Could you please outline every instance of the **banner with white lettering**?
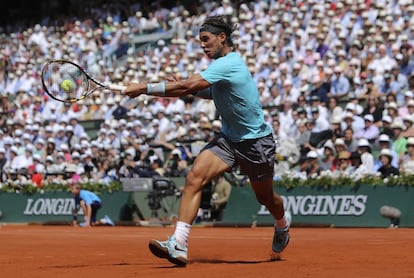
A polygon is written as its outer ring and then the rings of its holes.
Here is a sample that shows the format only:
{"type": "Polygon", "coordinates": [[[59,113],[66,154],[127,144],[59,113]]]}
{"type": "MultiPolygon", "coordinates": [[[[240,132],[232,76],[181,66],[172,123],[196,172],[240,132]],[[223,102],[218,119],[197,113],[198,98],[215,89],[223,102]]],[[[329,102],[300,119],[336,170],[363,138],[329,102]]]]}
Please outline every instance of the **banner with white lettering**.
{"type": "MultiPolygon", "coordinates": [[[[73,213],[74,204],[74,200],[70,192],[50,192],[29,194],[8,193],[4,192],[0,194],[0,210],[1,214],[0,222],[7,223],[23,223],[27,222],[32,223],[55,222],[63,221],[64,222],[71,222],[73,213]]],[[[126,192],[117,192],[109,193],[105,192],[99,194],[102,201],[102,205],[97,214],[98,218],[107,215],[114,220],[124,220],[130,216],[128,211],[130,199],[130,193],[126,192]]],[[[77,215],[83,215],[82,209],[77,215]]]]}
{"type": "MultiPolygon", "coordinates": [[[[300,187],[288,189],[281,187],[275,187],[276,192],[280,195],[283,200],[285,210],[290,212],[292,216],[293,224],[307,226],[315,225],[345,227],[388,227],[390,224],[390,219],[384,218],[379,212],[380,208],[385,205],[396,207],[402,212],[400,223],[400,227],[414,227],[414,188],[410,187],[402,186],[389,187],[385,186],[362,186],[355,188],[349,186],[327,187],[326,188],[300,187]]],[[[234,187],[225,211],[223,221],[228,223],[272,225],[275,221],[265,206],[258,203],[252,189],[249,186],[245,187],[234,187]]]]}

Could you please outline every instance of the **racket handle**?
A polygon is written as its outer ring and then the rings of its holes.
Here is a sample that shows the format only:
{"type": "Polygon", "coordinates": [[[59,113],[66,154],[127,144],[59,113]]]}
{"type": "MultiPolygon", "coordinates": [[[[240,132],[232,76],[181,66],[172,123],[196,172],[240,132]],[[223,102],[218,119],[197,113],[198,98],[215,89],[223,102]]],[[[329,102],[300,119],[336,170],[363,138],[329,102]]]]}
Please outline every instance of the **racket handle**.
{"type": "Polygon", "coordinates": [[[122,92],[125,91],[126,87],[126,86],[119,85],[113,84],[109,84],[107,85],[110,90],[118,91],[122,92]]]}

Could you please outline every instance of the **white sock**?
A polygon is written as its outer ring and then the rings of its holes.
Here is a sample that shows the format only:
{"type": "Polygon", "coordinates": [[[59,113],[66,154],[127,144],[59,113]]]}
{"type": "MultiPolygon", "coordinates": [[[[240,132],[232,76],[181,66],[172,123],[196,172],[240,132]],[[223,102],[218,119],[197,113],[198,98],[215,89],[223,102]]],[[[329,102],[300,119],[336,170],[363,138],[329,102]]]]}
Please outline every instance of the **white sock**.
{"type": "Polygon", "coordinates": [[[287,226],[287,222],[285,216],[282,216],[284,217],[278,220],[276,220],[276,227],[279,228],[285,228],[287,226]]]}
{"type": "Polygon", "coordinates": [[[191,227],[192,227],[191,225],[181,221],[177,221],[176,225],[175,234],[176,238],[179,242],[185,246],[187,246],[187,244],[191,227]]]}

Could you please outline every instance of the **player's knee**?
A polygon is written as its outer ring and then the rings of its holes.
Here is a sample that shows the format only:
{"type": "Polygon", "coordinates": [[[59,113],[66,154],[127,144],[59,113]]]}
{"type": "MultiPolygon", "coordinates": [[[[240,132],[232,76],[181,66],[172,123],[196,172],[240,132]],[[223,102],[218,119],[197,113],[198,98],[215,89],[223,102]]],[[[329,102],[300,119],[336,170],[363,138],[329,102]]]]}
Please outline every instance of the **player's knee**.
{"type": "Polygon", "coordinates": [[[188,172],[186,179],[186,184],[184,190],[187,191],[197,192],[201,190],[203,186],[203,178],[198,176],[194,172],[190,171],[188,172]]]}

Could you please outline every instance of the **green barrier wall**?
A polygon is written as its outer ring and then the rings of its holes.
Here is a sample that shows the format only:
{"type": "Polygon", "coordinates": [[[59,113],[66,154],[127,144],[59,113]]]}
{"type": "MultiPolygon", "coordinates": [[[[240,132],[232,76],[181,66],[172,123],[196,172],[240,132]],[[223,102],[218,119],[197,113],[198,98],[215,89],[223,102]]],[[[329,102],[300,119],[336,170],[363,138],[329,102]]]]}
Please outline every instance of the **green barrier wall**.
{"type": "MultiPolygon", "coordinates": [[[[395,187],[377,186],[362,186],[358,188],[353,188],[344,186],[326,189],[305,187],[299,187],[288,190],[286,188],[276,187],[274,188],[283,198],[286,210],[290,211],[293,217],[293,223],[299,225],[333,225],[339,227],[386,227],[390,225],[390,220],[382,217],[379,213],[379,209],[384,205],[393,206],[401,210],[402,214],[400,227],[414,227],[414,188],[402,186],[395,187]]],[[[273,219],[267,210],[256,201],[254,193],[250,187],[235,187],[232,191],[224,216],[223,222],[246,224],[253,223],[266,225],[273,223],[273,219]]]]}
{"type": "MultiPolygon", "coordinates": [[[[397,207],[402,213],[400,227],[414,227],[414,191],[413,187],[400,186],[396,187],[376,186],[363,186],[356,188],[343,186],[326,189],[306,187],[299,187],[288,190],[281,187],[275,187],[276,191],[282,196],[286,209],[290,211],[293,217],[293,224],[300,225],[333,225],[339,227],[389,227],[390,220],[382,217],[379,213],[380,206],[387,205],[397,207]]],[[[1,222],[17,223],[36,222],[71,221],[72,217],[73,200],[69,192],[47,192],[43,194],[38,193],[30,195],[11,193],[0,193],[0,210],[2,214],[1,222]]],[[[273,220],[268,211],[256,201],[254,193],[250,187],[233,187],[231,195],[224,214],[223,223],[234,225],[249,225],[253,223],[260,225],[271,225],[273,220]]],[[[99,194],[103,201],[103,205],[98,214],[98,218],[106,214],[116,221],[129,221],[138,217],[136,207],[144,218],[148,219],[152,216],[152,212],[148,205],[147,192],[116,192],[99,194]]],[[[166,196],[161,202],[162,208],[157,211],[159,219],[170,219],[177,214],[180,198],[176,196],[166,196]]],[[[182,186],[182,180],[176,186],[182,186]]]]}
{"type": "MultiPolygon", "coordinates": [[[[24,223],[56,221],[72,221],[72,211],[74,204],[73,198],[69,192],[47,192],[45,193],[36,193],[31,195],[12,193],[0,193],[0,210],[2,214],[1,222],[16,223],[24,223]]],[[[103,205],[98,212],[98,219],[106,214],[116,221],[129,219],[131,214],[129,207],[131,199],[130,193],[124,192],[116,192],[112,193],[104,193],[98,194],[102,200],[103,205]]]]}

